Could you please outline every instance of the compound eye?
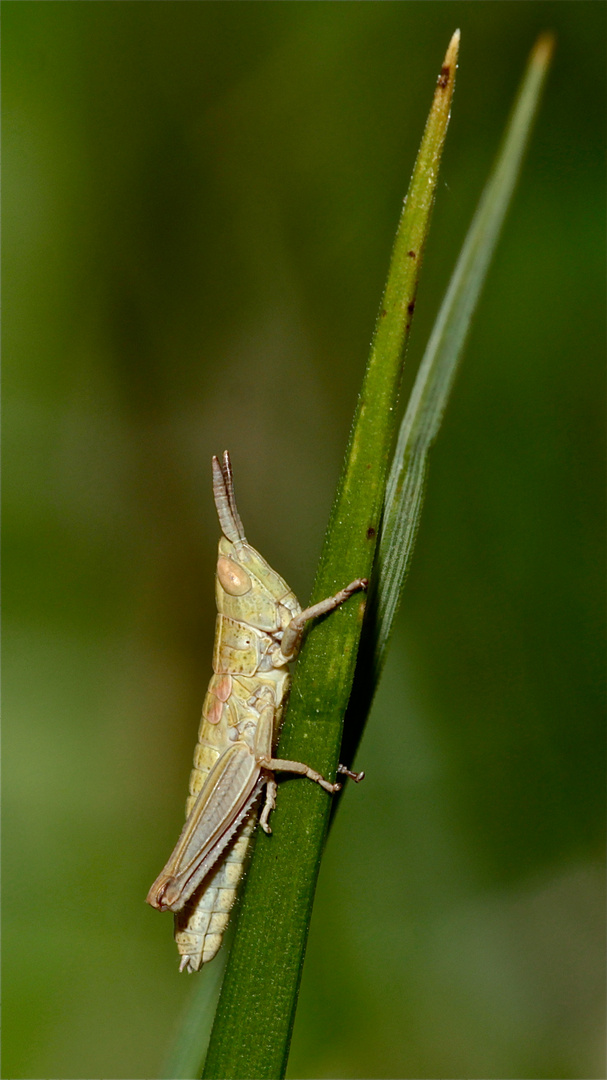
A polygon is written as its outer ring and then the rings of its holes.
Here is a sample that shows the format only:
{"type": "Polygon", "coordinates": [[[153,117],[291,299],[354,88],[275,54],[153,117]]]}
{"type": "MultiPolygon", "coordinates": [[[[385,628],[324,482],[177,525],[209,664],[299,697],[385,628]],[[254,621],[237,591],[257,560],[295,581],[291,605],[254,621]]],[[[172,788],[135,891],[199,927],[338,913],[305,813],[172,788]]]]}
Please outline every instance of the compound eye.
{"type": "Polygon", "coordinates": [[[241,596],[249,592],[252,586],[251,578],[245,570],[235,562],[226,556],[219,556],[217,564],[217,577],[224,591],[230,595],[237,596],[241,596]]]}

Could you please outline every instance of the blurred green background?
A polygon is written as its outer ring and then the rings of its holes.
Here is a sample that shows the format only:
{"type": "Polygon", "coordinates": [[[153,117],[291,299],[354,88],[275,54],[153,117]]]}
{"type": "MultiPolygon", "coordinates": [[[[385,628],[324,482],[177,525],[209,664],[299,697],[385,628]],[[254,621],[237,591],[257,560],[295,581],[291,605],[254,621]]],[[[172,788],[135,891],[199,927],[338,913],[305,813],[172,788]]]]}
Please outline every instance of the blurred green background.
{"type": "Polygon", "coordinates": [[[195,981],[179,975],[170,922],[142,902],[180,829],[195,734],[210,667],[214,623],[213,572],[218,530],[211,496],[210,456],[230,448],[240,508],[251,541],[307,600],[387,268],[393,234],[444,51],[456,25],[463,33],[453,112],[407,366],[408,388],[495,150],[529,50],[541,29],[555,29],[559,45],[532,145],[432,461],[422,527],[389,664],[358,760],[368,779],[344,800],[321,873],[290,1063],[291,1077],[603,1077],[603,454],[605,5],[592,2],[10,3],[2,3],[4,92],[4,1077],[156,1077],[195,981]]]}

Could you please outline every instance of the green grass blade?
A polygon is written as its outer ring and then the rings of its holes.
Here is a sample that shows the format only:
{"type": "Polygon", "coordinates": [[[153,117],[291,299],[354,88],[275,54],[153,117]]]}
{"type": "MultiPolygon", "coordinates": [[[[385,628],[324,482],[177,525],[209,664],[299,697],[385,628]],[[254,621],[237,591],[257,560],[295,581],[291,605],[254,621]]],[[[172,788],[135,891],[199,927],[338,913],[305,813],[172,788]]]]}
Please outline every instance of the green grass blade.
{"type": "Polygon", "coordinates": [[[423,358],[400,430],[396,451],[387,486],[385,514],[378,554],[377,638],[375,647],[373,680],[377,683],[382,669],[394,619],[411,559],[421,510],[428,453],[439,429],[470,324],[517,180],[539,103],[553,48],[552,38],[542,36],[532,51],[493,171],[485,188],[462,249],[423,358]]]}
{"type": "MultiPolygon", "coordinates": [[[[298,779],[281,782],[271,838],[259,833],[245,886],[233,946],[230,954],[204,1069],[206,1078],[281,1078],[285,1072],[318,870],[328,823],[330,797],[316,785],[298,779]]],[[[372,346],[311,601],[316,602],[358,576],[370,576],[385,491],[387,466],[395,432],[395,417],[405,346],[414,306],[419,270],[430,219],[453,89],[459,36],[452,38],[442,69],[395,240],[388,278],[376,325],[372,346]]],[[[277,755],[307,762],[330,777],[335,776],[345,711],[351,687],[364,607],[360,594],[311,628],[303,647],[277,755]]]]}
{"type": "Polygon", "coordinates": [[[348,763],[353,759],[384,664],[388,642],[410,564],[421,512],[429,451],[438,432],[475,307],[479,297],[516,182],[539,103],[553,48],[553,38],[543,34],[533,49],[490,177],[479,202],[422,360],[400,430],[395,454],[387,485],[385,507],[376,565],[353,692],[346,720],[343,760],[348,763]]]}

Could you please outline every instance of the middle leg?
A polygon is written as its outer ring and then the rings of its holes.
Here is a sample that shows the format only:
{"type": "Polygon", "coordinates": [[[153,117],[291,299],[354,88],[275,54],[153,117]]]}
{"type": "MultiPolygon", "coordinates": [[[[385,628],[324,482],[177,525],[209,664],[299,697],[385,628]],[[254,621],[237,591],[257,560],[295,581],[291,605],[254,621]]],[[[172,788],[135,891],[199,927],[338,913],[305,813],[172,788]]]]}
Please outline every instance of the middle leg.
{"type": "Polygon", "coordinates": [[[273,772],[280,771],[290,772],[305,776],[312,781],[317,783],[325,790],[330,793],[334,793],[340,790],[342,786],[340,783],[331,783],[324,778],[320,773],[308,766],[302,763],[285,759],[276,759],[269,756],[261,755],[257,755],[257,763],[263,768],[273,772]]]}

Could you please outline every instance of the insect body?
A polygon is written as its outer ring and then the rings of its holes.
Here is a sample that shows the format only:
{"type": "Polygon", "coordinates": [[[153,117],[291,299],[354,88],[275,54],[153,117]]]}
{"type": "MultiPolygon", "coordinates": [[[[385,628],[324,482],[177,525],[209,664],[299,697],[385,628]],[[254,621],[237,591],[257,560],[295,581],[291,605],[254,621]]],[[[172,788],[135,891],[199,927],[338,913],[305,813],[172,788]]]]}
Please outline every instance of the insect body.
{"type": "MultiPolygon", "coordinates": [[[[270,834],[269,815],[275,804],[276,786],[274,772],[280,770],[302,774],[333,793],[342,786],[326,781],[318,772],[299,762],[276,759],[272,757],[290,684],[289,664],[297,655],[305,622],[339,606],[356,591],[366,588],[367,582],[359,578],[335,595],[303,611],[286,583],[247,541],[235,502],[230,460],[227,451],[222,463],[213,458],[213,492],[223,536],[219,542],[216,582],[217,617],[212,676],[205,699],[186,806],[186,821],[174,851],[146,897],[154,908],[175,911],[175,936],[181,957],[180,970],[195,971],[216,955],[229,919],[257,815],[257,803],[265,786],[265,801],[260,817],[261,827],[270,834]]],[[[340,765],[338,771],[358,781],[365,775],[352,773],[340,765]]]]}

